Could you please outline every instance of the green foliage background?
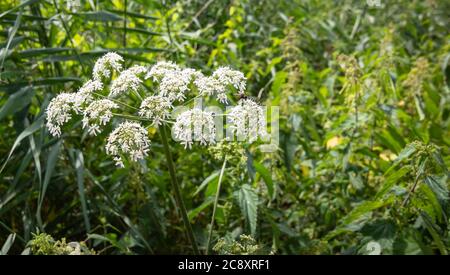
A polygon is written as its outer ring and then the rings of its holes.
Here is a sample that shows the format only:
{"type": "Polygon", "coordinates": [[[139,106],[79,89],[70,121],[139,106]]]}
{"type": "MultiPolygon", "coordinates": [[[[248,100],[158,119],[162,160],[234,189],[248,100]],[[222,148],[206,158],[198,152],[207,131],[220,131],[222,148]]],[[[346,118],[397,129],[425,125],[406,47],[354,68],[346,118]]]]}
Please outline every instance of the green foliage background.
{"type": "MultiPolygon", "coordinates": [[[[364,1],[295,0],[191,1],[117,0],[110,1],[7,0],[0,3],[0,159],[0,243],[6,243],[1,253],[21,253],[36,232],[45,232],[58,239],[83,241],[98,254],[159,254],[192,253],[172,193],[162,147],[156,130],[148,132],[153,141],[151,155],[145,162],[118,170],[104,152],[103,138],[92,138],[82,132],[78,122],[74,122],[60,139],[52,138],[45,128],[45,109],[51,98],[61,91],[76,91],[89,76],[96,59],[107,51],[118,51],[131,64],[151,65],[157,61],[167,59],[208,72],[222,65],[228,65],[245,73],[248,79],[248,94],[269,106],[280,106],[280,148],[276,153],[264,154],[252,147],[246,148],[247,162],[242,165],[237,161],[226,168],[212,242],[237,239],[240,234],[252,235],[260,248],[257,253],[294,254],[368,254],[367,244],[372,241],[380,243],[382,254],[447,254],[450,248],[449,167],[450,122],[449,61],[449,2],[436,0],[381,1],[381,7],[371,7],[364,1]]],[[[173,142],[173,153],[189,215],[199,246],[204,249],[221,164],[204,148],[185,149],[173,142]]]]}

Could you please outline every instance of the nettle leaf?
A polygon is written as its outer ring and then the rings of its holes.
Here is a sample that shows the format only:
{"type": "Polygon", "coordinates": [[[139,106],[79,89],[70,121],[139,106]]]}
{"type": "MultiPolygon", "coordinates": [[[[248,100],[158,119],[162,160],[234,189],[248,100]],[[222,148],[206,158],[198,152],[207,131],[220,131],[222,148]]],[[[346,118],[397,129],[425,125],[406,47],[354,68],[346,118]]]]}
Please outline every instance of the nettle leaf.
{"type": "Polygon", "coordinates": [[[235,197],[238,201],[238,203],[244,216],[246,221],[250,228],[251,234],[254,235],[256,234],[257,220],[258,198],[256,191],[248,184],[244,184],[239,190],[234,193],[235,197]]]}
{"type": "Polygon", "coordinates": [[[449,199],[449,193],[448,189],[446,185],[447,178],[446,176],[442,176],[440,177],[436,175],[428,175],[430,176],[426,176],[424,180],[425,184],[427,184],[433,192],[441,204],[445,204],[449,199]]]}
{"type": "Polygon", "coordinates": [[[391,170],[389,174],[388,174],[384,183],[381,188],[378,192],[375,197],[377,199],[381,198],[392,189],[393,186],[401,179],[411,170],[411,166],[404,166],[397,170],[391,170]]]}
{"type": "Polygon", "coordinates": [[[348,225],[355,221],[362,216],[372,211],[390,204],[395,200],[392,196],[384,200],[374,201],[367,201],[362,203],[355,208],[345,217],[344,218],[342,222],[344,225],[348,225]]]}

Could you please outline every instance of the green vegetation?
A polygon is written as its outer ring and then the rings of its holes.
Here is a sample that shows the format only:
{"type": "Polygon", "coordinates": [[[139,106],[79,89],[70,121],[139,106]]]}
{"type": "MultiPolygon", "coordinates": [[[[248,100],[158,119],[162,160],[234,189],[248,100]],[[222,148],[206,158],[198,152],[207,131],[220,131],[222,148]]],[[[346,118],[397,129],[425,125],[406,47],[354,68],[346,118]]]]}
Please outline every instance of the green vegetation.
{"type": "MultiPolygon", "coordinates": [[[[1,254],[168,254],[190,254],[197,253],[228,254],[371,254],[372,243],[378,245],[380,254],[448,254],[450,250],[450,199],[449,195],[450,137],[450,62],[449,1],[380,0],[381,6],[368,5],[377,1],[333,0],[278,1],[274,0],[176,1],[139,0],[90,1],[36,0],[5,0],[0,2],[0,236],[1,254]],[[262,105],[279,107],[279,146],[274,153],[261,152],[260,143],[220,142],[213,146],[194,145],[189,149],[169,139],[164,127],[148,126],[149,155],[139,162],[127,162],[120,169],[105,149],[106,139],[116,124],[105,126],[105,131],[93,137],[82,128],[82,115],[75,115],[64,127],[60,137],[52,136],[46,127],[46,109],[52,99],[62,92],[76,92],[91,76],[95,62],[108,51],[123,55],[125,69],[135,65],[151,66],[158,61],[166,60],[210,74],[223,65],[244,72],[247,82],[246,96],[262,105]],[[186,213],[179,205],[184,202],[186,213]]],[[[138,94],[126,99],[126,104],[139,108],[138,94]]],[[[228,102],[235,106],[239,99],[236,95],[228,102]]]]}

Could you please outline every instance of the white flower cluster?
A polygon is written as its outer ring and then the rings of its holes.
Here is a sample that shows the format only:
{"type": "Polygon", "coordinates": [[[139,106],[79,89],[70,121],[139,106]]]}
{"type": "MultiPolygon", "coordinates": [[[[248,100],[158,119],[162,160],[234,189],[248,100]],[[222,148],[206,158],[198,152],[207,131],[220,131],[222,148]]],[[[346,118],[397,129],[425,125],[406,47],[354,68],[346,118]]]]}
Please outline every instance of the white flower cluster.
{"type": "Polygon", "coordinates": [[[137,161],[144,158],[148,153],[150,144],[150,140],[148,138],[146,129],[138,123],[126,121],[122,123],[109,135],[106,146],[106,150],[107,154],[112,155],[117,165],[121,167],[125,167],[124,166],[122,155],[130,156],[132,161],[137,161]]]}
{"type": "Polygon", "coordinates": [[[97,80],[88,80],[78,91],[77,95],[77,99],[75,103],[75,107],[79,109],[80,109],[82,104],[91,102],[92,101],[93,95],[91,95],[95,92],[98,92],[103,90],[103,84],[101,81],[97,80]]]}
{"type": "Polygon", "coordinates": [[[232,108],[228,114],[228,119],[231,124],[230,126],[233,132],[240,138],[245,138],[250,143],[256,141],[259,137],[263,139],[267,137],[266,124],[266,116],[265,112],[263,108],[253,101],[249,99],[241,99],[238,103],[238,105],[232,108]]]}
{"type": "Polygon", "coordinates": [[[146,73],[145,79],[153,78],[151,79],[154,81],[159,81],[166,75],[174,71],[179,71],[180,67],[176,64],[172,62],[161,61],[152,66],[151,68],[147,74],[146,73]]]}
{"type": "Polygon", "coordinates": [[[160,95],[168,98],[171,102],[176,101],[183,101],[186,97],[186,93],[190,90],[189,86],[194,80],[198,78],[203,77],[202,73],[201,73],[196,70],[191,68],[187,68],[183,69],[177,65],[171,62],[162,61],[154,65],[146,76],[146,79],[150,78],[154,81],[159,81],[159,89],[160,95]]]}
{"type": "Polygon", "coordinates": [[[76,101],[76,94],[72,93],[61,93],[51,100],[46,110],[46,114],[47,118],[46,126],[49,130],[50,133],[54,136],[61,136],[61,127],[66,123],[72,118],[72,112],[74,109],[74,104],[76,101]]]}
{"type": "MultiPolygon", "coordinates": [[[[239,94],[244,94],[246,87],[246,79],[243,73],[227,67],[221,67],[208,76],[192,68],[183,68],[174,63],[162,61],[157,63],[150,68],[142,66],[122,67],[124,61],[122,57],[116,53],[108,53],[97,60],[93,68],[92,79],[87,81],[76,93],[61,93],[51,101],[47,109],[47,126],[51,134],[55,136],[61,136],[61,127],[71,119],[74,114],[83,114],[82,125],[90,135],[96,135],[102,132],[101,128],[113,119],[113,109],[119,109],[122,105],[137,110],[135,114],[124,113],[125,117],[151,121],[152,125],[159,126],[170,119],[170,113],[176,102],[181,104],[190,94],[191,90],[199,92],[199,96],[214,96],[220,103],[228,103],[227,93],[234,90],[239,94]],[[155,94],[147,95],[140,103],[139,109],[124,103],[119,106],[113,98],[133,92],[138,93],[146,80],[150,80],[156,84],[155,94]]],[[[106,152],[114,157],[116,164],[120,166],[124,166],[124,156],[134,161],[144,158],[148,154],[150,143],[146,129],[138,123],[125,121],[113,130],[107,139],[106,152]]],[[[177,118],[172,129],[175,137],[187,148],[197,141],[202,145],[209,145],[215,143],[216,137],[216,131],[213,113],[201,109],[197,107],[180,114],[177,118]]],[[[242,100],[228,114],[234,133],[247,138],[252,142],[265,135],[266,119],[262,107],[250,100],[242,100]]]]}
{"type": "Polygon", "coordinates": [[[152,120],[152,125],[159,126],[161,123],[161,121],[167,119],[170,115],[170,111],[173,107],[171,102],[168,98],[158,95],[153,95],[155,96],[150,96],[144,99],[141,104],[140,109],[138,114],[142,117],[152,120]]]}
{"type": "Polygon", "coordinates": [[[139,75],[145,72],[146,68],[142,66],[134,66],[121,72],[119,76],[115,79],[112,82],[110,90],[110,97],[116,97],[130,90],[134,92],[137,92],[142,81],[139,77],[139,75]]]}
{"type": "Polygon", "coordinates": [[[93,71],[93,76],[95,80],[100,80],[103,78],[107,78],[111,77],[112,70],[113,71],[120,72],[122,69],[123,57],[113,52],[109,52],[111,53],[107,53],[96,61],[93,71]]]}
{"type": "Polygon", "coordinates": [[[218,80],[215,78],[210,76],[208,77],[201,77],[195,80],[194,83],[199,91],[200,95],[204,96],[207,95],[209,96],[216,95],[219,102],[223,103],[227,103],[226,87],[218,80]]]}
{"type": "Polygon", "coordinates": [[[194,108],[180,114],[177,118],[175,123],[172,129],[176,138],[186,147],[184,148],[190,148],[194,141],[200,141],[200,145],[214,144],[216,132],[213,115],[211,112],[204,111],[198,108],[194,108]]]}
{"type": "Polygon", "coordinates": [[[82,121],[83,123],[83,128],[88,128],[88,133],[92,135],[96,135],[101,132],[100,126],[105,125],[110,121],[113,115],[112,113],[112,109],[116,109],[120,106],[108,99],[99,99],[101,100],[96,100],[90,103],[88,107],[84,111],[84,116],[82,121]]]}
{"type": "Polygon", "coordinates": [[[246,85],[246,79],[243,73],[239,71],[234,70],[228,67],[219,67],[212,75],[212,77],[216,79],[221,83],[226,86],[232,86],[237,90],[239,94],[243,94],[245,93],[246,85]]]}

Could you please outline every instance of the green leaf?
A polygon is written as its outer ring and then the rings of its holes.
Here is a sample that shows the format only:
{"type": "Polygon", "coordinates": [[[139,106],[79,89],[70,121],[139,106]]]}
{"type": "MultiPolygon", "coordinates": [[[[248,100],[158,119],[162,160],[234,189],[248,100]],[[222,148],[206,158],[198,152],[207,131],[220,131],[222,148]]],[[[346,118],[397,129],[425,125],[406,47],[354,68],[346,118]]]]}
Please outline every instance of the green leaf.
{"type": "MultiPolygon", "coordinates": [[[[0,52],[2,56],[1,57],[0,69],[3,70],[3,68],[4,62],[9,52],[8,51],[11,44],[19,27],[20,27],[22,14],[22,9],[21,9],[15,21],[14,26],[10,29],[7,43],[5,48],[2,48],[0,52]]],[[[1,19],[1,14],[0,17],[1,19]]]]}
{"type": "Polygon", "coordinates": [[[269,196],[272,200],[274,196],[274,185],[270,171],[263,165],[259,163],[254,161],[253,164],[256,171],[256,172],[260,174],[266,184],[269,195],[269,196]]]}
{"type": "Polygon", "coordinates": [[[191,221],[206,208],[214,202],[214,197],[212,196],[210,196],[206,198],[206,199],[201,205],[194,209],[189,211],[188,216],[189,220],[191,221]]]}
{"type": "Polygon", "coordinates": [[[21,110],[31,102],[31,99],[34,95],[34,91],[32,87],[24,87],[17,92],[9,96],[7,100],[4,105],[0,108],[0,121],[6,117],[7,116],[15,113],[21,110]]]}
{"type": "Polygon", "coordinates": [[[372,211],[390,204],[394,201],[393,197],[389,197],[388,199],[380,201],[367,201],[362,203],[354,208],[347,216],[343,218],[342,222],[344,225],[348,225],[356,220],[365,214],[372,211]]]}
{"type": "Polygon", "coordinates": [[[446,184],[447,177],[445,176],[440,177],[435,175],[429,175],[425,177],[424,182],[428,185],[435,195],[438,200],[442,203],[446,203],[449,199],[449,192],[447,187],[446,184]]]}
{"type": "Polygon", "coordinates": [[[254,189],[248,184],[244,184],[239,190],[234,193],[245,219],[250,228],[251,234],[254,235],[256,234],[257,220],[258,196],[254,189]]]}
{"type": "MultiPolygon", "coordinates": [[[[215,171],[205,179],[195,191],[192,196],[194,196],[198,195],[198,193],[202,191],[210,182],[215,181],[217,182],[219,176],[220,170],[216,170],[218,171],[215,171]]],[[[215,184],[217,185],[217,183],[215,184]]]]}
{"type": "Polygon", "coordinates": [[[82,20],[91,21],[110,22],[119,21],[123,21],[122,17],[113,13],[106,11],[97,11],[93,12],[84,12],[72,13],[72,15],[81,17],[84,19],[82,20]]]}
{"type": "Polygon", "coordinates": [[[8,162],[14,151],[20,143],[21,141],[41,128],[44,121],[44,116],[41,116],[36,120],[19,135],[16,139],[9,153],[7,158],[4,163],[1,169],[0,168],[0,173],[2,172],[8,162]]]}
{"type": "Polygon", "coordinates": [[[30,5],[35,3],[41,0],[27,0],[29,1],[25,1],[9,10],[6,11],[0,14],[0,18],[1,18],[10,13],[27,5],[30,5]]]}
{"type": "Polygon", "coordinates": [[[411,166],[404,166],[397,170],[391,170],[384,183],[380,189],[377,193],[375,197],[375,199],[379,199],[383,197],[384,195],[390,191],[393,186],[411,170],[411,166]]]}
{"type": "Polygon", "coordinates": [[[437,227],[431,219],[426,212],[421,211],[420,214],[421,217],[424,222],[425,226],[432,237],[441,254],[444,255],[448,255],[448,253],[443,242],[441,238],[436,230],[437,227]]]}
{"type": "Polygon", "coordinates": [[[46,167],[44,179],[42,185],[41,187],[40,185],[40,190],[38,200],[38,205],[36,213],[37,221],[42,229],[43,225],[41,215],[41,209],[47,189],[54,171],[59,154],[61,145],[63,140],[59,140],[57,143],[52,146],[49,150],[46,167]]]}
{"type": "Polygon", "coordinates": [[[0,255],[7,255],[8,252],[14,242],[16,235],[17,234],[10,234],[7,238],[5,242],[2,247],[1,252],[0,250],[0,255]]]}

